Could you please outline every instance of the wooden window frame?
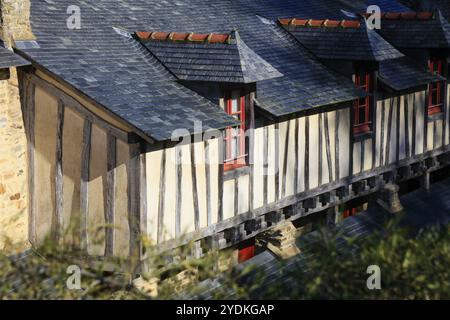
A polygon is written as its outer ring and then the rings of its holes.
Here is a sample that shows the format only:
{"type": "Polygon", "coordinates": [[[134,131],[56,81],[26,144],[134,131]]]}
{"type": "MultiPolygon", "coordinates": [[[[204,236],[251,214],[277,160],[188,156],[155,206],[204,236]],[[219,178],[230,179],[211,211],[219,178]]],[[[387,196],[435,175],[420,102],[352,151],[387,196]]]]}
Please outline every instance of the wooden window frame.
{"type": "Polygon", "coordinates": [[[343,218],[345,219],[356,216],[358,213],[358,208],[354,207],[355,208],[349,208],[345,210],[344,210],[343,214],[343,218]]]}
{"type": "Polygon", "coordinates": [[[354,117],[353,132],[356,135],[367,134],[372,132],[372,120],[373,100],[371,95],[373,92],[373,72],[364,68],[357,67],[355,71],[354,80],[356,86],[366,92],[367,96],[363,98],[359,98],[354,101],[354,105],[353,114],[354,117]],[[364,121],[361,121],[361,113],[365,114],[364,115],[364,121]],[[364,79],[364,82],[361,81],[364,79]]]}
{"type": "Polygon", "coordinates": [[[245,241],[239,244],[237,249],[238,251],[238,263],[243,263],[255,257],[256,253],[256,247],[254,238],[245,241]]]}
{"type": "MultiPolygon", "coordinates": [[[[438,81],[429,84],[428,91],[428,107],[427,112],[429,116],[433,116],[433,115],[442,113],[443,111],[445,92],[445,86],[444,88],[445,81],[438,81]],[[437,103],[433,103],[434,100],[437,103]]],[[[444,76],[443,70],[445,63],[444,59],[436,57],[430,57],[428,64],[429,71],[435,74],[439,75],[444,76]]]]}
{"type": "Polygon", "coordinates": [[[240,141],[237,151],[237,156],[233,158],[232,151],[232,141],[235,137],[232,136],[237,126],[225,128],[224,147],[224,171],[229,171],[247,166],[247,160],[248,154],[247,149],[246,134],[245,136],[246,127],[247,94],[242,90],[228,90],[225,96],[225,111],[227,114],[236,118],[240,121],[240,126],[238,124],[240,141]],[[232,106],[233,100],[233,93],[239,92],[239,96],[238,100],[239,104],[239,109],[237,112],[233,112],[232,106]]]}

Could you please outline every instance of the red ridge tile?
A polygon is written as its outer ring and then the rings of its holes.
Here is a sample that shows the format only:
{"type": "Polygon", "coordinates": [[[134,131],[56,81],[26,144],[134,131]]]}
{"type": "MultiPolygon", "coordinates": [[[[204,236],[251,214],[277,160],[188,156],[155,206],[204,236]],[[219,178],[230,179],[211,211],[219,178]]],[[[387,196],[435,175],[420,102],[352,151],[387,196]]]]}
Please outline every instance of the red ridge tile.
{"type": "Polygon", "coordinates": [[[341,22],[341,26],[344,28],[360,28],[361,24],[359,21],[348,20],[344,20],[341,22]]]}
{"type": "Polygon", "coordinates": [[[164,41],[187,42],[198,42],[221,43],[229,43],[230,38],[230,34],[205,34],[189,33],[167,32],[136,32],[136,36],[142,40],[155,40],[164,41]]]}
{"type": "Polygon", "coordinates": [[[401,13],[401,19],[408,20],[413,20],[417,18],[417,13],[413,12],[403,12],[405,13],[401,13]]]}
{"type": "Polygon", "coordinates": [[[314,20],[312,19],[308,21],[308,26],[314,27],[318,27],[322,26],[322,24],[326,21],[324,20],[314,20]]]}
{"type": "Polygon", "coordinates": [[[326,27],[331,27],[329,28],[333,27],[335,28],[340,26],[341,21],[335,20],[327,20],[329,19],[325,20],[324,24],[322,24],[326,27]]]}
{"type": "Polygon", "coordinates": [[[210,34],[208,38],[208,42],[211,43],[227,43],[229,39],[229,35],[221,34],[210,34]]]}
{"type": "Polygon", "coordinates": [[[153,32],[151,36],[151,39],[156,40],[167,40],[170,34],[169,32],[153,32]]]}
{"type": "Polygon", "coordinates": [[[291,23],[292,19],[278,19],[278,22],[282,25],[289,25],[291,23]]]}
{"type": "Polygon", "coordinates": [[[197,42],[204,42],[208,40],[209,34],[199,34],[191,33],[188,38],[188,41],[197,42]]]}
{"type": "Polygon", "coordinates": [[[149,39],[152,33],[150,32],[136,32],[136,35],[141,39],[149,39]]]}
{"type": "Polygon", "coordinates": [[[180,33],[172,32],[169,37],[170,40],[175,41],[186,41],[190,34],[186,33],[180,33]]]}
{"type": "Polygon", "coordinates": [[[383,15],[382,16],[386,19],[393,20],[400,19],[401,17],[401,13],[394,13],[390,12],[392,13],[386,13],[383,15]]]}
{"type": "Polygon", "coordinates": [[[295,19],[295,18],[291,20],[291,24],[295,26],[305,26],[307,25],[309,20],[305,19],[295,19]]]}
{"type": "Polygon", "coordinates": [[[433,18],[433,13],[431,12],[421,12],[417,13],[417,18],[420,20],[429,20],[433,18]]]}
{"type": "Polygon", "coordinates": [[[327,20],[305,19],[288,19],[284,18],[282,19],[278,19],[279,24],[286,26],[309,27],[322,27],[335,28],[339,27],[348,28],[359,28],[361,24],[360,21],[352,20],[341,20],[343,21],[326,19],[327,20]]]}

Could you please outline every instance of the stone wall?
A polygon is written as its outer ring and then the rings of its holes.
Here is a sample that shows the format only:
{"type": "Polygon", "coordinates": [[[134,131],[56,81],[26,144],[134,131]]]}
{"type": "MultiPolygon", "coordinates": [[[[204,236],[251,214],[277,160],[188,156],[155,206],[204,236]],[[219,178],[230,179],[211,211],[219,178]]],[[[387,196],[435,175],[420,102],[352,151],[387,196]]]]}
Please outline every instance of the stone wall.
{"type": "MultiPolygon", "coordinates": [[[[28,202],[27,185],[27,167],[26,140],[20,102],[16,68],[11,68],[9,79],[5,79],[8,71],[2,70],[0,80],[0,251],[22,250],[28,246],[28,215],[27,206],[28,202]]],[[[34,39],[29,22],[30,10],[30,0],[0,0],[0,11],[1,17],[0,36],[7,47],[11,47],[14,40],[29,40],[34,39]]]]}
{"type": "Polygon", "coordinates": [[[16,40],[31,40],[35,38],[31,30],[30,21],[30,0],[0,0],[1,18],[0,33],[3,41],[10,47],[12,38],[16,40]]]}
{"type": "Polygon", "coordinates": [[[0,80],[0,250],[11,250],[12,244],[19,250],[23,249],[27,244],[28,233],[27,230],[28,215],[27,208],[27,183],[26,140],[17,84],[16,70],[12,69],[10,80],[0,80]],[[12,240],[11,245],[7,239],[12,240]]]}

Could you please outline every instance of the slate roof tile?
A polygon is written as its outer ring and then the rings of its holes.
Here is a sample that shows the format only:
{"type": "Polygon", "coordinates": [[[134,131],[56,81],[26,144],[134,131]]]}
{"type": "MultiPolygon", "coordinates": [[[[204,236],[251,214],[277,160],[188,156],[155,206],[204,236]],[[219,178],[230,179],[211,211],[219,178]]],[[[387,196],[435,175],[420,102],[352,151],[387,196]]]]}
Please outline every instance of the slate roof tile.
{"type": "Polygon", "coordinates": [[[16,54],[10,50],[0,45],[0,69],[6,68],[23,66],[30,65],[30,63],[26,60],[20,56],[16,54]]]}
{"type": "Polygon", "coordinates": [[[404,90],[428,84],[431,82],[439,81],[443,80],[442,77],[433,74],[425,70],[420,69],[415,63],[405,57],[399,59],[384,61],[380,63],[379,76],[380,81],[389,87],[397,91],[404,90]]]}
{"type": "Polygon", "coordinates": [[[367,8],[371,5],[375,5],[379,6],[382,12],[403,12],[408,11],[408,7],[405,6],[398,1],[392,0],[339,0],[341,3],[353,8],[356,12],[361,13],[366,12],[367,8]]]}
{"type": "Polygon", "coordinates": [[[189,0],[185,1],[169,0],[162,2],[154,0],[123,0],[86,2],[82,0],[62,0],[50,4],[44,0],[34,0],[31,4],[31,20],[33,31],[41,48],[21,49],[28,58],[93,99],[110,111],[135,127],[137,131],[158,140],[169,139],[174,128],[185,128],[193,132],[193,119],[204,119],[203,128],[223,128],[230,125],[230,117],[214,104],[178,83],[175,77],[139,43],[126,35],[145,30],[176,30],[181,33],[197,32],[207,34],[213,33],[224,34],[238,28],[242,40],[250,49],[285,76],[258,82],[258,105],[275,115],[284,115],[304,109],[346,101],[350,101],[360,95],[350,80],[331,71],[322,65],[294,39],[277,26],[260,19],[266,15],[257,13],[282,9],[274,17],[301,16],[294,13],[304,11],[306,6],[318,8],[317,2],[322,0],[300,2],[291,0],[280,2],[270,0],[257,1],[251,0],[189,0]],[[66,27],[67,5],[78,5],[82,13],[82,26],[80,30],[71,30],[66,27]],[[167,117],[170,113],[178,114],[177,120],[167,117]],[[88,77],[96,78],[97,82],[87,82],[88,77]],[[163,122],[153,122],[154,117],[159,117],[163,122]],[[181,107],[181,113],[174,113],[181,107]],[[281,6],[272,6],[276,2],[281,6]]]}
{"type": "Polygon", "coordinates": [[[402,48],[450,48],[450,24],[443,16],[439,10],[431,19],[427,18],[429,13],[424,13],[422,18],[414,19],[404,19],[400,18],[396,19],[382,19],[381,24],[381,29],[378,31],[382,37],[397,47],[402,48]]]}
{"type": "Polygon", "coordinates": [[[276,78],[284,76],[249,48],[241,39],[238,32],[232,32],[232,34],[213,34],[196,36],[197,40],[193,41],[188,38],[197,34],[179,33],[170,33],[163,41],[152,39],[152,33],[138,34],[139,39],[150,52],[160,61],[180,80],[198,81],[242,83],[251,83],[276,78]]]}
{"type": "Polygon", "coordinates": [[[324,59],[358,61],[381,61],[398,58],[404,56],[402,54],[373,30],[368,29],[365,23],[355,20],[316,20],[313,26],[309,21],[304,25],[296,25],[296,18],[287,23],[283,20],[278,22],[302,44],[318,57],[324,59]]]}

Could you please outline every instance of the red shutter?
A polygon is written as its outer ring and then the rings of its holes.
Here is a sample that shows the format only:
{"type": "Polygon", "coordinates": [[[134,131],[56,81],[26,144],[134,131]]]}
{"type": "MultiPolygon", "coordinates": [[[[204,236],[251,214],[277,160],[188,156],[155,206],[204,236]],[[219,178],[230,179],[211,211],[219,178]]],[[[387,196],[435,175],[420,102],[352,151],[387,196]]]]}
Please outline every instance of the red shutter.
{"type": "MultiPolygon", "coordinates": [[[[442,90],[443,82],[441,81],[429,84],[428,101],[428,115],[432,115],[437,114],[442,112],[443,101],[444,95],[442,94],[442,90]]],[[[429,71],[435,74],[443,75],[443,60],[435,58],[431,58],[429,62],[429,71]]]]}
{"type": "Polygon", "coordinates": [[[246,165],[246,152],[245,129],[246,113],[245,115],[246,107],[246,98],[245,94],[241,94],[237,101],[239,109],[235,112],[233,112],[232,103],[233,105],[233,96],[231,92],[226,102],[226,112],[240,121],[240,125],[237,127],[239,129],[237,136],[233,137],[233,132],[236,128],[236,127],[230,127],[226,129],[225,146],[225,157],[224,170],[226,171],[235,169],[246,165]],[[235,138],[239,139],[239,144],[236,149],[236,154],[233,154],[232,150],[234,141],[235,138]]]}
{"type": "MultiPolygon", "coordinates": [[[[359,99],[355,100],[354,107],[354,134],[366,133],[371,131],[370,108],[371,98],[369,95],[364,98],[359,99]]],[[[355,75],[355,85],[359,88],[363,90],[367,93],[371,93],[371,74],[367,72],[362,73],[357,71],[355,75]]]]}
{"type": "Polygon", "coordinates": [[[242,263],[249,260],[255,256],[255,239],[254,238],[241,242],[238,246],[238,259],[239,263],[242,263]]]}

